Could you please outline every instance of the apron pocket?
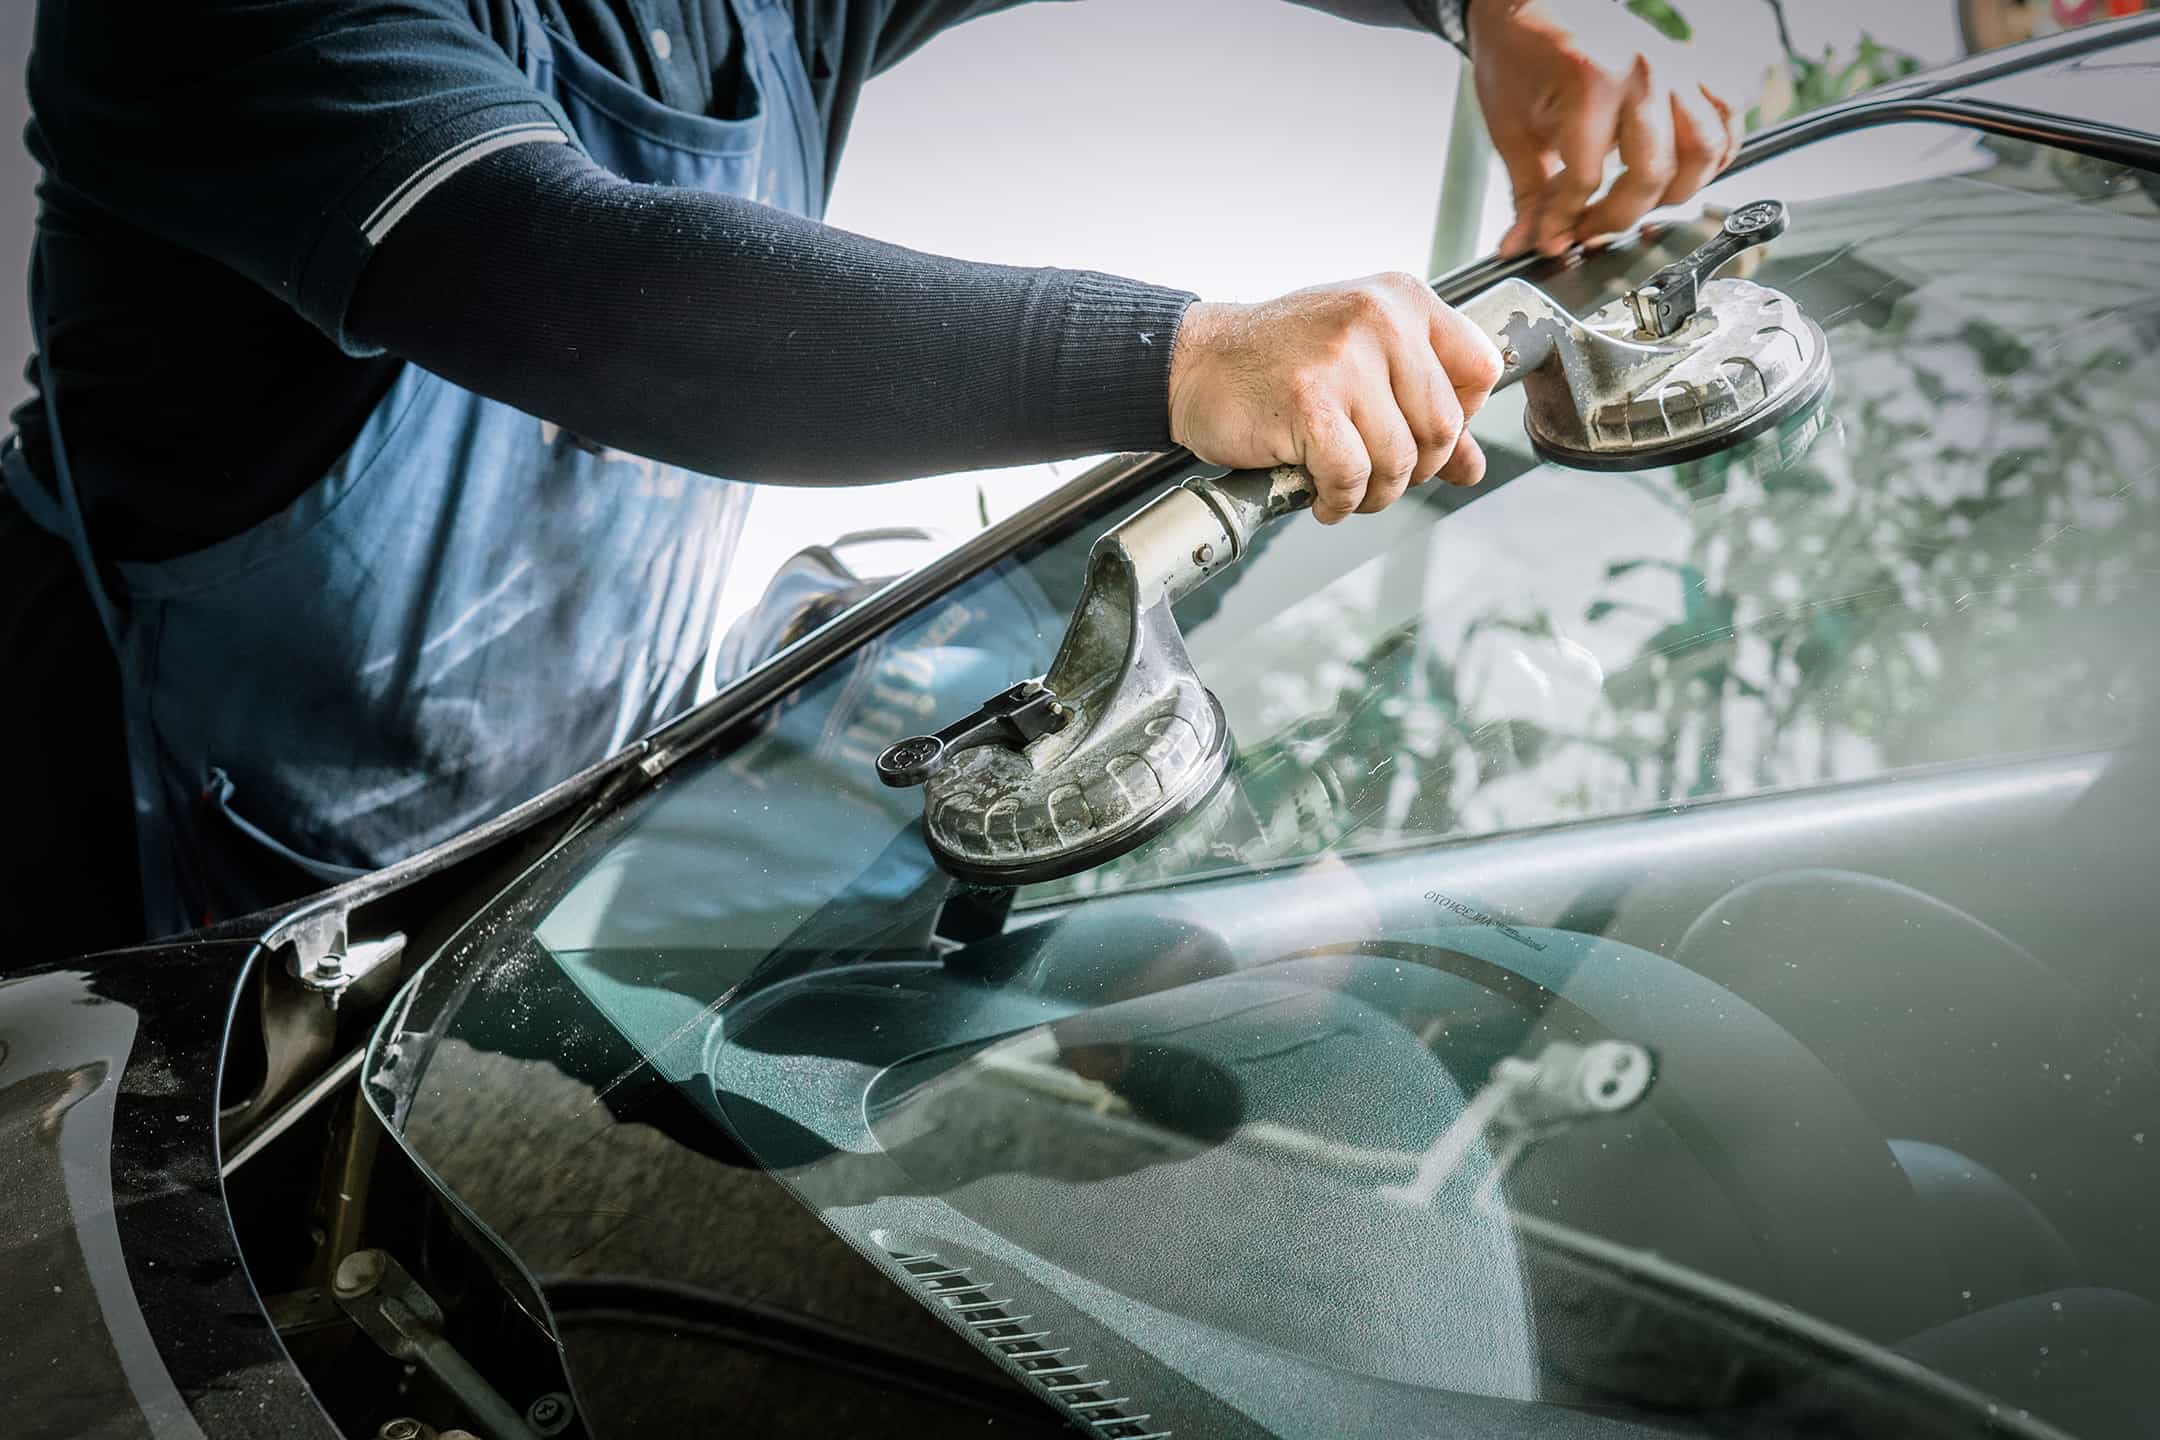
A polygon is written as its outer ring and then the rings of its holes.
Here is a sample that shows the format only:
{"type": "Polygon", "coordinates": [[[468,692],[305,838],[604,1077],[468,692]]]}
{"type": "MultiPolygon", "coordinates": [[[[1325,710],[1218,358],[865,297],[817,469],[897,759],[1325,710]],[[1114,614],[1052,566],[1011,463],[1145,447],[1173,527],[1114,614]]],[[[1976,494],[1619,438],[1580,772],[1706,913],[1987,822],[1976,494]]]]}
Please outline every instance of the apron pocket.
{"type": "Polygon", "coordinates": [[[238,871],[264,882],[259,893],[299,895],[354,879],[370,872],[365,869],[314,858],[297,851],[240,814],[231,802],[237,788],[224,770],[212,766],[203,794],[204,806],[216,822],[210,828],[220,849],[230,852],[238,871]]]}

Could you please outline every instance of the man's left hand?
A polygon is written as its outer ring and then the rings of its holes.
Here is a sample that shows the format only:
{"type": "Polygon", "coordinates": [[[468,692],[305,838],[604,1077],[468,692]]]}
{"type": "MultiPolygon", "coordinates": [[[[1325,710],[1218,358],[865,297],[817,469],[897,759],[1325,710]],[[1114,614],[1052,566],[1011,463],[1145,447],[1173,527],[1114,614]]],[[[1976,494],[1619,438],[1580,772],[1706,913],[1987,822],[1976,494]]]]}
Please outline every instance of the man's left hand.
{"type": "Polygon", "coordinates": [[[1575,243],[1629,228],[1650,209],[1687,200],[1733,158],[1741,142],[1741,109],[1686,65],[1686,53],[1611,0],[1471,0],[1467,21],[1469,53],[1480,106],[1513,188],[1516,219],[1499,246],[1503,256],[1534,248],[1557,255],[1575,243]],[[1616,150],[1624,167],[1601,197],[1606,161],[1616,150]]]}

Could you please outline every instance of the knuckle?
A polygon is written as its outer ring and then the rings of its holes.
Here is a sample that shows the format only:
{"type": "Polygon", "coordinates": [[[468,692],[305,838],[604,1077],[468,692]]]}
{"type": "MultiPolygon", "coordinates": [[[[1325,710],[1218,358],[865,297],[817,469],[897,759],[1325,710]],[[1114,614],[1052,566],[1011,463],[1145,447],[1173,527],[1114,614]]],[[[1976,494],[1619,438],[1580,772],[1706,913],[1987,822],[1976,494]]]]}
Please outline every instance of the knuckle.
{"type": "Polygon", "coordinates": [[[1469,355],[1461,364],[1462,375],[1450,376],[1484,391],[1489,391],[1498,383],[1504,368],[1501,353],[1497,347],[1488,342],[1471,346],[1469,355]]]}
{"type": "Polygon", "coordinates": [[[1548,224],[1555,218],[1566,218],[1562,215],[1556,217],[1553,212],[1579,210],[1595,191],[1600,177],[1568,170],[1555,175],[1549,183],[1547,193],[1548,224]]]}
{"type": "Polygon", "coordinates": [[[1407,271],[1397,270],[1387,272],[1380,277],[1380,283],[1385,287],[1414,301],[1429,295],[1429,288],[1421,278],[1407,271]]]}
{"type": "Polygon", "coordinates": [[[1294,375],[1286,386],[1284,402],[1292,422],[1308,433],[1323,433],[1336,408],[1332,388],[1321,376],[1307,372],[1294,375]]]}
{"type": "Polygon", "coordinates": [[[1380,281],[1363,281],[1353,287],[1345,296],[1345,309],[1348,317],[1360,327],[1378,324],[1390,314],[1391,302],[1380,281]]]}
{"type": "Polygon", "coordinates": [[[1415,436],[1419,450],[1444,452],[1452,448],[1459,438],[1462,422],[1460,414],[1449,408],[1436,407],[1420,419],[1415,428],[1415,436]]]}
{"type": "Polygon", "coordinates": [[[1371,471],[1365,468],[1347,465],[1324,479],[1316,473],[1315,479],[1321,496],[1331,508],[1348,512],[1359,504],[1367,490],[1371,471]]]}
{"type": "Polygon", "coordinates": [[[1373,448],[1371,457],[1373,477],[1376,483],[1399,487],[1406,483],[1420,458],[1420,446],[1407,430],[1401,434],[1389,437],[1373,448]]]}
{"type": "Polygon", "coordinates": [[[1488,392],[1498,383],[1501,366],[1499,346],[1482,335],[1469,335],[1466,341],[1447,357],[1447,381],[1456,389],[1475,389],[1488,392]]]}
{"type": "Polygon", "coordinates": [[[1570,48],[1562,58],[1562,70],[1567,80],[1580,89],[1587,91],[1588,87],[1606,82],[1609,77],[1605,65],[1595,56],[1583,49],[1570,48]]]}

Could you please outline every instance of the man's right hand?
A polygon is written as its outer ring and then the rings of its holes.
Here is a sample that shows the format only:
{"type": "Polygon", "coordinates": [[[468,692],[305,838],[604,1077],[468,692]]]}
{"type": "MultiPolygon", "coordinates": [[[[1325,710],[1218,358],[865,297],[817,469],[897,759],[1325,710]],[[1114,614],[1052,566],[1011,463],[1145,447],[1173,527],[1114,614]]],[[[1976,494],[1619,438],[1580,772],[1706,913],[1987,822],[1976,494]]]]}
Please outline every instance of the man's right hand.
{"type": "Polygon", "coordinates": [[[1300,463],[1314,475],[1318,494],[1312,510],[1323,524],[1383,509],[1412,485],[1440,476],[1463,486],[1482,480],[1486,460],[1464,423],[1477,413],[1501,373],[1501,357],[1491,340],[1408,273],[1390,273],[1348,283],[1316,287],[1254,305],[1196,303],[1186,311],[1172,356],[1169,391],[1171,437],[1203,460],[1242,470],[1300,463]]]}

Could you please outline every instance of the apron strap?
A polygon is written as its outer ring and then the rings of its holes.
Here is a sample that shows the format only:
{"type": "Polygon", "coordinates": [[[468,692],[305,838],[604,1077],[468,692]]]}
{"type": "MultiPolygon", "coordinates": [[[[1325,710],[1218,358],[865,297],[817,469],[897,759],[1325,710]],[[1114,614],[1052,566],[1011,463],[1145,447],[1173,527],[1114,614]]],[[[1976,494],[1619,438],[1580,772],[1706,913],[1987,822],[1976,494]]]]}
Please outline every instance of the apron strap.
{"type": "Polygon", "coordinates": [[[0,451],[0,473],[4,473],[6,488],[36,524],[69,543],[108,639],[117,653],[121,633],[119,605],[92,548],[67,457],[53,375],[50,368],[42,307],[42,245],[33,245],[29,293],[29,310],[36,354],[37,378],[48,431],[48,447],[56,494],[47,491],[32,471],[18,436],[10,433],[0,451]]]}
{"type": "Polygon", "coordinates": [[[67,531],[66,512],[59,500],[40,483],[31,467],[18,433],[10,433],[0,443],[0,483],[15,502],[39,528],[58,538],[65,538],[67,531]]]}
{"type": "Polygon", "coordinates": [[[554,53],[548,30],[535,0],[514,0],[513,11],[519,29],[517,61],[528,83],[545,92],[549,87],[549,72],[553,69],[554,53]]]}

